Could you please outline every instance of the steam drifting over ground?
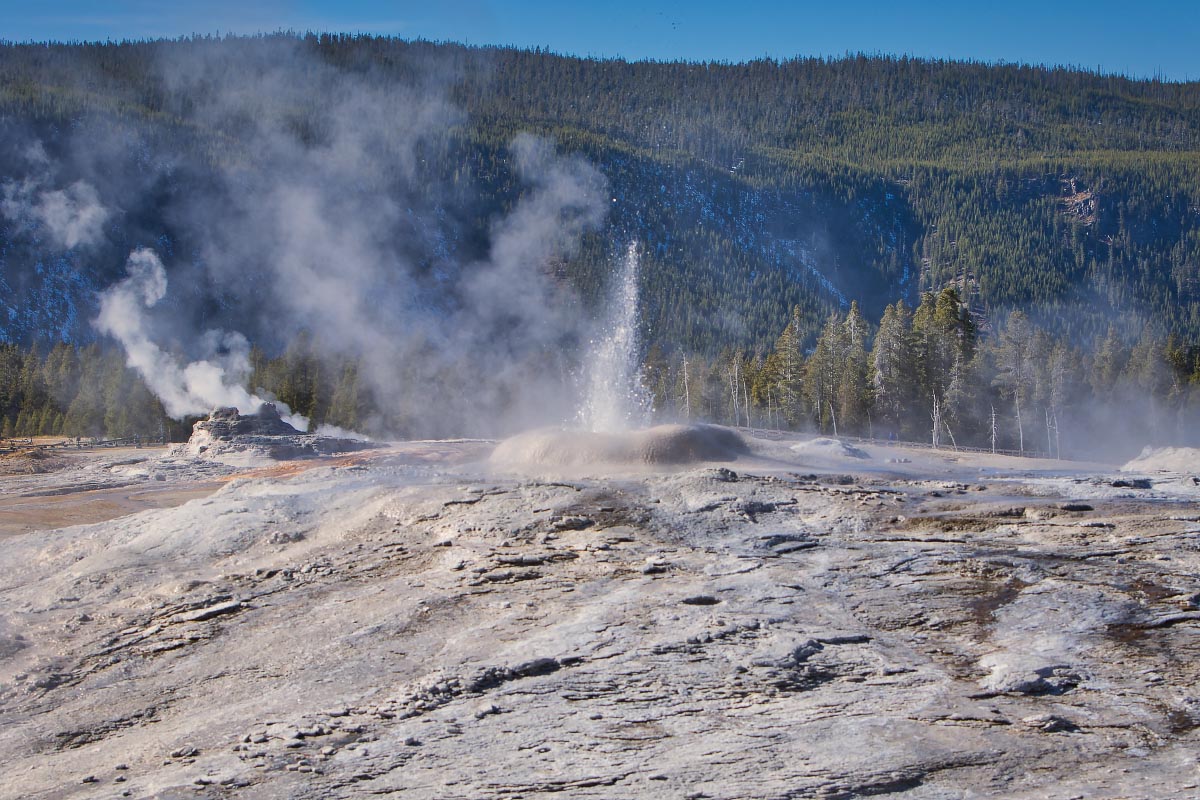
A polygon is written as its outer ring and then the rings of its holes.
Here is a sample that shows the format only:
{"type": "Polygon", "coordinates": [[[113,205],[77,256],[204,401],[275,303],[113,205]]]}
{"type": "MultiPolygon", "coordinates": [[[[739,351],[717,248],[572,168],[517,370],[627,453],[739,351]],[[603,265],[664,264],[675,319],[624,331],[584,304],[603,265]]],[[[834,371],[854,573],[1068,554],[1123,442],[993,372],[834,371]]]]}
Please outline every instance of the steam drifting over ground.
{"type": "MultiPolygon", "coordinates": [[[[266,401],[242,388],[250,372],[248,343],[242,334],[211,330],[197,338],[207,356],[182,366],[176,357],[162,350],[156,342],[145,312],[163,300],[168,287],[165,270],[157,255],[148,249],[140,249],[129,255],[126,278],[102,294],[96,326],[102,332],[115,338],[125,350],[129,365],[134,368],[161,401],[168,415],[180,419],[190,415],[202,415],[219,407],[235,407],[248,414],[256,412],[266,401]]],[[[291,413],[284,406],[285,422],[302,431],[308,428],[308,419],[291,413]]]]}
{"type": "Polygon", "coordinates": [[[553,275],[555,263],[576,253],[584,236],[600,228],[610,207],[605,178],[583,158],[560,155],[552,141],[518,132],[494,157],[512,177],[513,194],[502,208],[481,208],[474,188],[474,164],[446,173],[470,123],[449,98],[457,76],[452,65],[433,55],[403,83],[378,80],[370,67],[333,66],[292,38],[157,50],[157,79],[172,97],[186,96],[189,104],[170,109],[186,125],[230,133],[231,149],[196,161],[145,143],[145,158],[103,160],[136,132],[106,131],[57,141],[51,157],[35,135],[28,136],[32,179],[4,184],[2,213],[40,226],[66,249],[104,243],[108,254],[128,242],[120,263],[96,271],[123,274],[103,290],[97,330],[117,339],[173,417],[206,412],[218,404],[253,410],[264,396],[246,388],[248,340],[277,349],[304,331],[327,362],[353,361],[382,418],[363,421],[366,428],[395,435],[502,433],[575,418],[579,405],[581,344],[595,335],[574,290],[553,275]],[[115,210],[154,205],[156,218],[170,220],[175,236],[138,229],[134,215],[115,210]],[[96,180],[61,185],[56,180],[56,158],[78,163],[96,180]]]}
{"type": "Polygon", "coordinates": [[[158,70],[164,86],[185,86],[194,106],[177,110],[183,123],[238,133],[239,146],[202,164],[148,162],[149,180],[63,182],[41,161],[42,179],[4,185],[2,209],[73,249],[121,240],[121,276],[101,292],[96,328],[113,339],[175,417],[232,405],[199,425],[191,443],[167,452],[61,452],[51,461],[6,470],[0,492],[0,757],[6,768],[0,798],[93,796],[511,798],[747,797],[1184,796],[1195,791],[1200,740],[1200,523],[1194,450],[1150,452],[1121,471],[1093,465],[743,432],[705,424],[645,428],[638,366],[638,245],[615,255],[608,318],[593,324],[554,272],[604,220],[610,201],[602,175],[545,139],[516,133],[496,156],[513,180],[504,204],[478,225],[470,178],[431,172],[426,154],[453,152],[465,121],[449,99],[453,73],[434,61],[399,89],[381,90],[367,64],[333,67],[283,39],[237,51],[190,48],[158,70]],[[391,414],[376,426],[413,435],[523,432],[501,441],[444,439],[372,445],[299,436],[269,412],[248,418],[268,397],[246,385],[252,337],[285,339],[305,329],[328,358],[352,358],[391,414]],[[157,186],[188,243],[113,229],[121,194],[157,186]],[[175,171],[206,173],[194,194],[171,194],[175,171]]]}

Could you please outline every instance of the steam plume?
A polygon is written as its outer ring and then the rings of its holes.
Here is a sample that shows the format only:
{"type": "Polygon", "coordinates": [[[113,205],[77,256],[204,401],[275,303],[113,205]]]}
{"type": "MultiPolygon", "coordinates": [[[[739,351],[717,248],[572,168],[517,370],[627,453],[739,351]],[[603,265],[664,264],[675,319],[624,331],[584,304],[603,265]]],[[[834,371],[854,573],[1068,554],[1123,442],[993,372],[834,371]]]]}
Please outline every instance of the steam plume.
{"type": "MultiPolygon", "coordinates": [[[[145,311],[160,302],[167,293],[167,277],[162,262],[153,251],[143,248],[135,251],[128,257],[126,277],[101,295],[96,326],[100,331],[117,339],[125,349],[129,366],[135,369],[163,404],[167,414],[175,418],[204,414],[219,406],[235,406],[245,414],[257,411],[265,400],[246,391],[242,385],[250,370],[247,341],[240,333],[209,330],[199,339],[203,348],[211,357],[181,365],[176,358],[162,350],[153,340],[145,311]]],[[[301,430],[307,429],[309,420],[297,415],[288,415],[284,420],[301,430]]]]}
{"type": "Polygon", "coordinates": [[[3,186],[0,210],[5,216],[24,225],[39,224],[57,246],[68,249],[95,244],[103,236],[103,226],[111,214],[101,202],[96,188],[85,180],[76,181],[64,189],[49,189],[45,184],[45,179],[27,179],[20,182],[9,180],[3,186]]]}
{"type": "Polygon", "coordinates": [[[383,436],[492,435],[574,418],[579,404],[579,349],[592,330],[573,288],[559,277],[562,262],[576,255],[585,236],[601,228],[609,207],[606,179],[588,160],[560,153],[552,140],[522,133],[488,151],[489,163],[479,168],[476,144],[463,142],[470,122],[450,100],[459,68],[435,55],[382,75],[369,64],[336,65],[303,41],[281,38],[203,42],[160,50],[156,73],[166,103],[187,129],[219,131],[228,148],[218,153],[192,151],[186,138],[143,139],[140,130],[91,129],[28,151],[29,177],[3,185],[4,214],[21,214],[63,247],[82,246],[110,233],[87,272],[117,281],[98,295],[97,331],[114,337],[172,417],[200,414],[225,404],[250,412],[266,394],[246,385],[250,340],[276,353],[305,333],[323,371],[338,370],[348,362],[379,417],[356,421],[363,431],[383,436]]]}

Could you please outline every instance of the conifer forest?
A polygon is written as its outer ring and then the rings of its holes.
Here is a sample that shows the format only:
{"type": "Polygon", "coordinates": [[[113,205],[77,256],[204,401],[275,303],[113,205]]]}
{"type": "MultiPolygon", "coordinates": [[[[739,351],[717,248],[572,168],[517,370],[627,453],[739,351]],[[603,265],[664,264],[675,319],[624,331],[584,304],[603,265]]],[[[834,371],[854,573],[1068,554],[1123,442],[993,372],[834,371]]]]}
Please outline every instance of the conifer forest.
{"type": "MultiPolygon", "coordinates": [[[[312,422],[384,437],[501,434],[484,423],[463,431],[407,410],[399,394],[370,381],[367,352],[327,346],[319,327],[262,313],[264,293],[241,264],[218,283],[204,270],[223,231],[190,223],[189,207],[254,186],[258,172],[277,168],[253,134],[259,114],[277,120],[317,171],[347,109],[335,76],[351,74],[372,92],[353,112],[380,115],[382,133],[363,152],[390,152],[418,89],[436,120],[404,146],[405,162],[373,161],[371,193],[397,209],[389,246],[411,263],[421,313],[450,327],[463,300],[445,265],[479,262],[528,188],[517,141],[531,133],[598,174],[608,205],[573,246],[539,264],[580,319],[599,313],[617,244],[635,243],[641,255],[639,326],[643,382],[658,418],[1075,457],[1115,457],[1154,442],[1195,443],[1200,434],[1200,84],[1134,79],[1073,69],[863,55],[740,63],[626,62],[368,36],[282,35],[0,47],[0,436],[186,437],[195,418],[172,418],[111,338],[95,329],[100,294],[119,281],[131,248],[152,248],[175,289],[170,313],[197,329],[237,329],[248,341],[244,388],[276,398],[312,422]],[[227,76],[205,72],[217,61],[258,86],[254,108],[221,116],[203,113],[227,76]],[[89,223],[96,236],[54,227],[54,203],[106,209],[89,223]],[[305,65],[274,87],[277,64],[305,65]]],[[[568,384],[579,365],[569,336],[520,368],[568,384]]],[[[407,342],[395,360],[407,364],[455,333],[433,326],[421,342],[407,342]]],[[[491,357],[480,357],[441,385],[449,397],[472,382],[491,357]]],[[[337,285],[337,257],[311,278],[314,294],[337,285]]]]}

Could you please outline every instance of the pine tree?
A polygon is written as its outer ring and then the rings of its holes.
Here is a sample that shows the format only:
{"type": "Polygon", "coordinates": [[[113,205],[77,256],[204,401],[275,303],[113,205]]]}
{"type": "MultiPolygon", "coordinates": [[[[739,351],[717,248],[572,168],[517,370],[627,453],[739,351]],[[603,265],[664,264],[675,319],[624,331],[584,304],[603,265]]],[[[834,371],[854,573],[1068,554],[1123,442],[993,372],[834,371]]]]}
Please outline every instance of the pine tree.
{"type": "Polygon", "coordinates": [[[20,411],[22,406],[21,378],[23,363],[23,358],[18,346],[10,344],[0,344],[0,415],[11,422],[20,411]]]}
{"type": "Polygon", "coordinates": [[[756,370],[751,387],[751,398],[753,402],[764,416],[765,426],[778,428],[782,427],[782,416],[777,394],[780,383],[780,356],[777,350],[773,350],[762,361],[760,368],[756,370]]]}
{"type": "Polygon", "coordinates": [[[338,383],[333,392],[327,419],[330,424],[349,430],[358,430],[363,422],[362,416],[363,412],[358,365],[356,361],[350,361],[343,367],[338,383]]]}
{"type": "Polygon", "coordinates": [[[1019,450],[1023,453],[1025,449],[1023,409],[1027,407],[1030,394],[1033,388],[1034,371],[1033,354],[1033,331],[1026,315],[1018,310],[1010,314],[1000,337],[996,352],[996,363],[997,371],[995,382],[1013,402],[1015,423],[1017,428],[1019,450]]]}
{"type": "Polygon", "coordinates": [[[1050,353],[1048,361],[1049,385],[1049,427],[1053,434],[1053,450],[1056,457],[1061,458],[1062,448],[1061,425],[1070,402],[1076,393],[1074,388],[1075,378],[1073,366],[1078,362],[1078,358],[1062,340],[1055,344],[1050,353]]]}
{"type": "Polygon", "coordinates": [[[804,392],[806,401],[816,427],[822,432],[832,431],[835,436],[839,434],[837,394],[844,367],[846,350],[845,331],[842,321],[836,314],[831,314],[818,339],[812,353],[805,363],[804,392]]]}
{"type": "Polygon", "coordinates": [[[24,418],[18,417],[18,435],[25,436],[38,435],[38,429],[43,412],[50,400],[45,384],[44,375],[44,366],[39,345],[35,343],[23,360],[19,382],[20,400],[24,418]]]}
{"type": "MultiPolygon", "coordinates": [[[[933,292],[923,292],[921,301],[913,315],[911,339],[913,346],[916,386],[913,410],[921,409],[924,413],[919,416],[940,416],[940,408],[943,391],[941,384],[944,373],[942,338],[935,317],[937,298],[933,292]]],[[[940,430],[940,418],[934,430],[940,430]]]]}
{"type": "Polygon", "coordinates": [[[962,421],[969,408],[971,395],[967,376],[973,364],[976,350],[976,329],[970,313],[953,287],[946,287],[937,294],[925,292],[921,303],[914,315],[912,324],[916,366],[919,382],[916,394],[922,404],[926,404],[933,424],[932,437],[936,445],[944,431],[954,440],[953,429],[962,421]]]}
{"type": "Polygon", "coordinates": [[[856,302],[852,302],[846,318],[843,322],[841,368],[837,390],[837,400],[840,421],[845,432],[866,433],[871,424],[870,413],[871,404],[867,342],[869,333],[867,324],[856,302]]]}
{"type": "Polygon", "coordinates": [[[879,416],[887,425],[890,432],[900,433],[905,431],[909,414],[915,391],[915,363],[910,333],[911,315],[903,301],[898,301],[893,305],[887,306],[875,338],[872,354],[872,389],[875,407],[879,416]]]}
{"type": "Polygon", "coordinates": [[[655,342],[648,350],[644,360],[642,370],[643,382],[650,394],[652,405],[652,410],[657,414],[662,414],[668,411],[671,383],[670,364],[660,345],[655,342]]]}
{"type": "Polygon", "coordinates": [[[44,380],[49,396],[53,399],[56,407],[66,407],[78,391],[79,371],[79,363],[75,346],[60,342],[51,351],[47,357],[43,370],[44,380]]]}
{"type": "Polygon", "coordinates": [[[79,390],[66,410],[64,422],[64,434],[71,436],[102,436],[105,430],[105,358],[98,345],[91,345],[80,352],[80,373],[79,390]]]}
{"type": "Polygon", "coordinates": [[[792,317],[777,341],[774,350],[775,361],[773,367],[776,381],[773,392],[776,405],[787,425],[793,427],[799,425],[804,416],[805,359],[801,347],[801,312],[798,307],[793,309],[792,317]]]}
{"type": "Polygon", "coordinates": [[[1114,325],[1110,325],[1106,335],[1095,353],[1090,379],[1093,392],[1098,398],[1105,399],[1111,397],[1116,390],[1127,361],[1128,355],[1114,325]]]}

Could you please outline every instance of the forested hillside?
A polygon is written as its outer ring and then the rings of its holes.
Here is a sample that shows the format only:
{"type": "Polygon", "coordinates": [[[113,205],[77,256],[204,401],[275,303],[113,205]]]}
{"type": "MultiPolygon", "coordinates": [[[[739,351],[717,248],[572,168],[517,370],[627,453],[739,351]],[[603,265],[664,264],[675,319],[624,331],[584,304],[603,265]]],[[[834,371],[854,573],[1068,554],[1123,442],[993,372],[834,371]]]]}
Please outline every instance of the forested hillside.
{"type": "MultiPolygon", "coordinates": [[[[1200,84],[1139,81],[1072,70],[872,57],[736,64],[632,63],[379,38],[320,35],[75,45],[0,45],[0,340],[12,344],[11,357],[44,359],[59,342],[83,349],[95,340],[96,294],[120,279],[130,250],[150,246],[165,259],[173,290],[163,302],[195,330],[217,325],[243,332],[269,359],[282,357],[301,330],[262,314],[269,289],[254,277],[255,256],[240,230],[236,262],[217,266],[212,246],[260,205],[262,176],[284,164],[318,172],[347,157],[338,134],[353,122],[371,126],[362,154],[403,152],[333,186],[347,198],[371,193],[378,201],[348,200],[351,220],[391,204],[383,250],[412,264],[414,306],[433,317],[456,304],[457,271],[488,256],[498,224],[528,193],[530,183],[514,155],[514,136],[530,132],[595,166],[607,182],[604,220],[544,265],[590,314],[601,298],[616,253],[631,239],[642,247],[642,332],[650,361],[767,359],[785,328],[801,353],[811,356],[832,313],[844,319],[854,302],[872,332],[895,301],[917,308],[924,293],[951,288],[983,342],[994,342],[1012,310],[1082,359],[1105,342],[1128,349],[1145,340],[1188,357],[1200,337],[1200,84]],[[204,205],[235,205],[242,190],[254,202],[219,224],[195,224],[204,205]],[[257,128],[268,117],[288,133],[287,148],[264,149],[257,128]],[[76,228],[53,224],[62,210],[75,212],[76,228]],[[347,87],[362,87],[362,97],[347,100],[347,87]]],[[[360,353],[319,360],[328,399],[360,353]]],[[[23,402],[11,391],[3,413],[16,433],[23,402]]]]}

